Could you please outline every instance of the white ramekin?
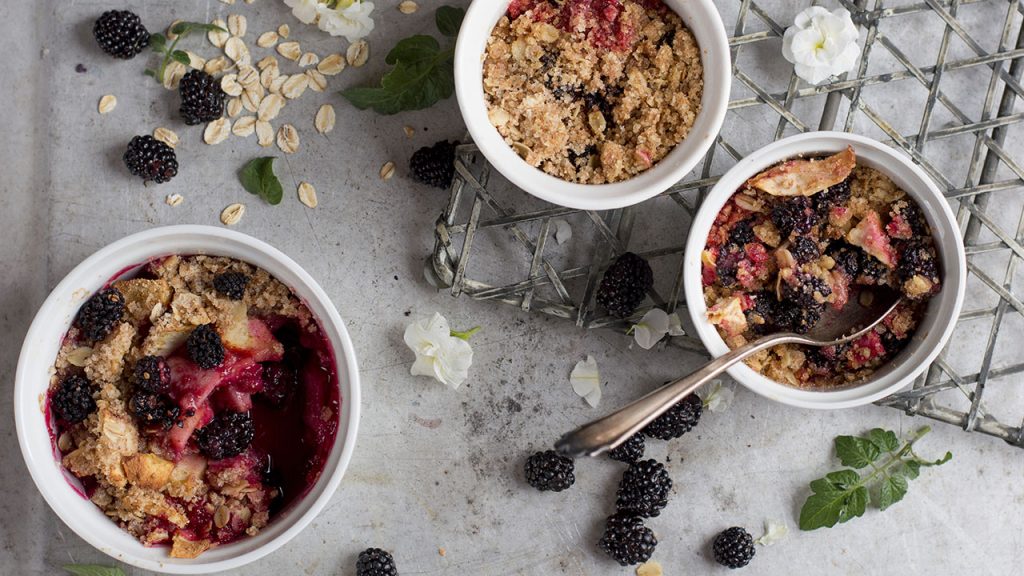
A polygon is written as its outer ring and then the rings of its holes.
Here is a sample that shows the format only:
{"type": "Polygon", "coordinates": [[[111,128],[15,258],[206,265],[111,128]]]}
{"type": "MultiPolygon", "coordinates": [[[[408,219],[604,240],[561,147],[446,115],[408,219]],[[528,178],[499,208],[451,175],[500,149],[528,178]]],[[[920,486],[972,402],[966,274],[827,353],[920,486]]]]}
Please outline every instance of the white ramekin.
{"type": "Polygon", "coordinates": [[[701,110],[688,137],[652,168],[628,180],[611,184],[589,185],[572,183],[550,175],[524,161],[505,141],[489,120],[482,81],[482,62],[491,30],[508,8],[508,0],[475,0],[468,9],[458,37],[455,53],[454,71],[457,96],[462,115],[472,138],[483,154],[498,171],[516,186],[543,200],[575,209],[606,210],[633,205],[655,196],[680,180],[699,162],[713,143],[723,123],[728,104],[731,81],[731,61],[726,32],[719,14],[712,0],[664,0],[666,5],[678,13],[695,37],[701,50],[704,73],[704,84],[701,110]]]}
{"type": "Polygon", "coordinates": [[[178,574],[200,574],[236,568],[267,555],[293,538],[323,509],[339,484],[354,449],[359,416],[360,388],[354,348],[338,312],[323,289],[297,263],[277,249],[245,234],[208,226],[168,226],[137,233],[106,246],[82,262],[57,285],[39,310],[25,338],[17,368],[14,404],[17,433],[22,453],[34,482],[49,505],[72,530],[96,548],[119,561],[145,569],[178,574]],[[236,258],[261,267],[290,287],[317,317],[334,350],[341,402],[337,437],[322,474],[310,492],[257,535],[209,550],[194,560],[169,558],[167,547],[147,548],[118,526],[72,486],[73,478],[66,477],[52,446],[43,408],[51,370],[63,337],[83,301],[117,275],[151,259],[172,254],[207,254],[236,258]]]}
{"type": "Polygon", "coordinates": [[[708,319],[701,278],[701,254],[715,218],[728,199],[752,176],[781,161],[801,155],[832,154],[852,146],[856,153],[858,163],[876,169],[890,177],[894,183],[913,197],[924,213],[932,230],[941,263],[943,285],[940,292],[930,302],[924,318],[908,346],[895,358],[862,384],[833,391],[801,390],[781,384],[761,375],[741,362],[727,371],[735,380],[758,394],[792,406],[819,409],[847,408],[866,404],[891,394],[910,383],[934,360],[953,331],[963,302],[967,272],[963,242],[954,216],[947,201],[923,170],[897,150],[866,137],[840,132],[814,132],[797,135],[775,142],[744,158],[725,174],[708,194],[695,217],[687,242],[684,259],[684,289],[690,315],[699,337],[712,355],[718,357],[730,350],[708,319]]]}

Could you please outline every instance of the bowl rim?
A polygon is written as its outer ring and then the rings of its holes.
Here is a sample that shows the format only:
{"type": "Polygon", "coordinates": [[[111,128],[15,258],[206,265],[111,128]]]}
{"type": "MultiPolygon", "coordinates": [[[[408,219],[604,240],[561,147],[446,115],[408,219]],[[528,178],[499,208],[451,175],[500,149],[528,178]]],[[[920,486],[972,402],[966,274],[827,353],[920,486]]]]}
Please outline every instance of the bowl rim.
{"type": "Polygon", "coordinates": [[[711,226],[722,206],[748,178],[781,161],[802,154],[839,152],[848,145],[853,147],[860,162],[875,163],[874,159],[884,159],[887,165],[874,167],[891,178],[921,205],[928,218],[944,270],[944,290],[930,302],[927,313],[932,329],[922,336],[916,333],[906,357],[896,357],[864,383],[829,391],[799,389],[782,384],[758,373],[742,362],[730,367],[727,372],[738,382],[755,393],[791,406],[815,409],[836,409],[860,406],[890,395],[912,381],[932,363],[955,329],[966,291],[967,269],[964,246],[957,221],[946,199],[923,169],[895,149],[865,136],[836,131],[820,131],[799,134],[772,143],[745,157],[724,174],[704,199],[693,220],[685,247],[684,290],[689,314],[698,336],[711,355],[716,358],[729,351],[729,347],[707,319],[701,276],[701,255],[711,226]]]}
{"type": "MultiPolygon", "coordinates": [[[[360,416],[360,378],[354,347],[343,320],[327,293],[297,262],[273,246],[246,234],[213,226],[197,225],[173,225],[153,228],[124,237],[99,249],[73,268],[51,291],[37,312],[25,336],[18,360],[14,390],[15,426],[23,459],[37,489],[57,516],[80,537],[98,550],[119,561],[136,567],[165,573],[198,574],[237,568],[255,561],[277,550],[309,525],[323,509],[335,492],[350,462],[355,446],[360,416]],[[306,292],[326,314],[316,314],[317,321],[325,327],[335,359],[337,382],[342,399],[339,427],[331,455],[316,485],[287,512],[289,524],[264,543],[234,556],[216,560],[163,558],[159,560],[143,557],[115,542],[103,539],[104,534],[114,532],[86,530],[91,519],[74,517],[65,507],[65,499],[70,495],[82,498],[66,478],[63,466],[54,461],[54,453],[40,454],[30,445],[28,435],[41,432],[27,429],[30,412],[41,409],[38,387],[38,368],[26,366],[33,342],[54,332],[52,318],[64,306],[61,301],[81,290],[81,277],[87,277],[93,267],[114,268],[121,263],[128,267],[111,275],[116,276],[150,258],[190,252],[159,249],[141,261],[119,262],[118,253],[127,248],[156,242],[173,243],[174,238],[187,238],[189,242],[204,244],[207,255],[221,253],[218,243],[232,243],[237,247],[273,262],[295,276],[302,286],[300,290],[288,283],[290,290],[306,292]],[[53,469],[61,476],[56,484],[52,473],[43,469],[46,464],[56,464],[53,469]],[[333,467],[329,464],[336,450],[337,460],[333,467]]],[[[108,518],[110,528],[128,537],[139,546],[143,545],[108,518]]],[[[61,338],[69,326],[62,322],[57,339],[61,338]]],[[[256,535],[237,541],[240,545],[260,537],[256,535]]],[[[229,256],[244,261],[245,256],[229,256]]]]}
{"type": "Polygon", "coordinates": [[[731,89],[731,58],[726,31],[720,15],[712,0],[664,0],[667,6],[680,15],[698,41],[704,72],[704,86],[701,109],[689,134],[664,158],[648,170],[623,181],[598,185],[573,183],[548,174],[524,161],[504,140],[488,119],[482,80],[482,60],[487,40],[497,20],[506,12],[509,1],[476,0],[468,8],[456,44],[454,62],[455,87],[460,111],[472,139],[491,165],[514,185],[545,201],[571,208],[585,210],[609,210],[633,205],[658,195],[679,181],[699,163],[716,140],[726,115],[731,89]]]}

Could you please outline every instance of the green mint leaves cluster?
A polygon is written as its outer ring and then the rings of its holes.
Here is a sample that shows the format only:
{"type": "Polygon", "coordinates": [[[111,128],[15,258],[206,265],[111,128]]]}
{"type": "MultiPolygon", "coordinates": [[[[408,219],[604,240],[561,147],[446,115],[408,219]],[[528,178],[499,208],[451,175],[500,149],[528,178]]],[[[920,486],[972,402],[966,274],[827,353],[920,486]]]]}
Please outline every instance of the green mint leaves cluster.
{"type": "MultiPolygon", "coordinates": [[[[391,115],[404,111],[425,109],[439,101],[450,97],[454,91],[454,74],[453,70],[454,44],[443,51],[440,44],[434,37],[426,35],[414,35],[399,42],[386,56],[386,63],[394,67],[382,77],[379,87],[356,87],[342,91],[341,95],[359,109],[371,108],[380,114],[391,115]]],[[[435,18],[437,27],[441,34],[449,38],[456,38],[464,16],[464,9],[447,6],[442,6],[436,10],[435,18]]]]}
{"type": "Polygon", "coordinates": [[[158,69],[146,69],[145,74],[154,78],[159,82],[163,83],[165,70],[171,61],[176,61],[186,66],[190,65],[190,57],[185,51],[176,49],[178,42],[194,31],[208,32],[213,31],[227,32],[222,28],[213,24],[190,22],[179,22],[172,27],[170,31],[175,37],[168,47],[168,39],[164,34],[156,33],[150,35],[150,45],[153,51],[164,56],[158,69]]]}
{"type": "Polygon", "coordinates": [[[913,450],[913,445],[931,430],[927,426],[914,433],[902,446],[895,432],[875,428],[863,436],[840,436],[835,439],[836,453],[842,464],[848,468],[832,472],[810,483],[813,494],[807,498],[800,512],[799,527],[803,530],[812,530],[823,527],[832,527],[864,514],[869,503],[875,502],[881,511],[903,499],[908,489],[908,481],[917,478],[922,467],[942,465],[953,457],[948,451],[943,458],[933,461],[922,459],[913,450]]]}
{"type": "Polygon", "coordinates": [[[64,570],[76,576],[125,576],[124,572],[119,568],[99,565],[85,564],[71,564],[63,566],[64,570]]]}
{"type": "Polygon", "coordinates": [[[274,157],[263,157],[251,160],[243,167],[239,174],[239,180],[245,190],[263,199],[272,205],[278,205],[283,199],[283,187],[273,170],[274,157]]]}

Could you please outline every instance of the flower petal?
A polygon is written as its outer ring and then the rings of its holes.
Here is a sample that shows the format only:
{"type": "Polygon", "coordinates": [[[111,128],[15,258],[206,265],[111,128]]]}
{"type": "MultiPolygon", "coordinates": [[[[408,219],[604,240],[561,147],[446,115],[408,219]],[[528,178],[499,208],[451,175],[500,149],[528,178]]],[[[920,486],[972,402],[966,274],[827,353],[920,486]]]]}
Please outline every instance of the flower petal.
{"type": "Polygon", "coordinates": [[[758,544],[765,546],[770,546],[784,538],[788,533],[788,527],[784,522],[772,519],[765,521],[765,534],[754,541],[758,544]]]}
{"type": "Polygon", "coordinates": [[[563,219],[555,219],[550,222],[555,226],[554,238],[560,246],[572,238],[572,229],[569,223],[563,219]]]}
{"type": "Polygon", "coordinates": [[[669,322],[668,329],[668,334],[671,336],[684,336],[686,333],[681,325],[681,320],[678,312],[674,312],[667,317],[669,322]]]}
{"type": "Polygon", "coordinates": [[[706,408],[711,412],[719,413],[725,411],[731,404],[734,397],[734,392],[731,388],[725,387],[720,379],[715,379],[705,386],[700,395],[706,408]]]}
{"type": "Polygon", "coordinates": [[[667,313],[663,310],[656,308],[652,308],[643,316],[639,322],[632,327],[632,332],[636,343],[644,349],[649,350],[668,333],[669,327],[669,321],[667,313]]]}
{"type": "Polygon", "coordinates": [[[592,408],[596,408],[601,399],[601,388],[599,371],[595,359],[589,354],[585,360],[577,362],[570,375],[570,382],[575,393],[584,399],[592,408]]]}

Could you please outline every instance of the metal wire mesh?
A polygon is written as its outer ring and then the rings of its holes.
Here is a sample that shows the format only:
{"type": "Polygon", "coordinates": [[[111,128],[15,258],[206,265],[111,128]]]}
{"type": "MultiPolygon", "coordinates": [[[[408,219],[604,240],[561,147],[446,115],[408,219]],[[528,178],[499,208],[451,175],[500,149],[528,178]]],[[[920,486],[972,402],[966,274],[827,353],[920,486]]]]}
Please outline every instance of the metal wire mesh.
{"type": "MultiPolygon", "coordinates": [[[[751,0],[718,2],[724,18],[734,23],[731,45],[735,83],[725,127],[699,169],[658,197],[635,207],[604,212],[583,212],[545,204],[515,189],[497,176],[472,144],[458,147],[457,173],[447,204],[435,227],[435,247],[427,270],[454,295],[500,302],[574,321],[578,326],[627,328],[628,323],[599,314],[593,303],[596,286],[609,261],[628,247],[651,261],[657,278],[648,304],[672,311],[682,308],[682,252],[688,223],[709,187],[743,154],[789,134],[817,129],[839,129],[867,134],[905,151],[934,178],[954,208],[966,242],[969,274],[967,304],[950,344],[914,385],[877,403],[997,437],[1024,448],[1024,396],[1016,392],[1024,367],[1024,356],[1009,332],[1024,334],[1024,275],[1017,264],[1024,258],[1024,172],[1017,156],[1024,147],[1013,130],[1024,118],[1017,105],[1024,92],[1019,80],[1024,66],[1024,21],[1019,0],[927,0],[894,5],[877,0],[841,1],[861,28],[862,50],[856,73],[820,87],[803,85],[779,56],[779,40],[797,7],[772,9],[751,0]],[[573,239],[552,249],[558,218],[573,222],[573,239]],[[775,124],[774,131],[751,129],[775,124]]],[[[686,336],[673,338],[671,344],[703,352],[701,342],[686,336]]]]}

